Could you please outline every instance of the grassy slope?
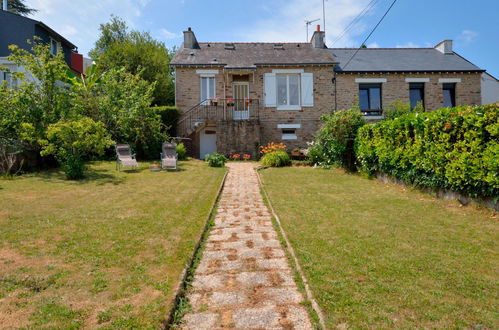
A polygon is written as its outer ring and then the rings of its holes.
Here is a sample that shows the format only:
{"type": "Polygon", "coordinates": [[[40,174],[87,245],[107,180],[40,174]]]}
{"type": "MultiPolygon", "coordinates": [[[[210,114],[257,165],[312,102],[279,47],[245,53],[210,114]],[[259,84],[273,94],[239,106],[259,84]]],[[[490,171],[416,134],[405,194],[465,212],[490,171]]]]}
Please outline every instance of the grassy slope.
{"type": "Polygon", "coordinates": [[[4,326],[45,326],[61,328],[78,327],[159,327],[172,303],[173,290],[202,230],[206,218],[224,173],[224,169],[214,169],[201,162],[193,160],[180,163],[182,171],[153,173],[146,169],[138,172],[115,172],[114,163],[106,162],[92,165],[89,179],[78,182],[66,181],[60,172],[56,171],[24,176],[14,180],[0,181],[0,323],[4,326]]]}
{"type": "Polygon", "coordinates": [[[499,279],[498,236],[497,218],[491,211],[460,207],[454,203],[441,201],[424,194],[392,184],[385,184],[341,172],[307,168],[284,168],[263,170],[264,182],[272,201],[309,280],[315,296],[327,317],[328,328],[339,325],[357,328],[378,327],[425,327],[436,328],[481,325],[492,328],[499,327],[497,308],[498,298],[497,283],[499,279]]]}

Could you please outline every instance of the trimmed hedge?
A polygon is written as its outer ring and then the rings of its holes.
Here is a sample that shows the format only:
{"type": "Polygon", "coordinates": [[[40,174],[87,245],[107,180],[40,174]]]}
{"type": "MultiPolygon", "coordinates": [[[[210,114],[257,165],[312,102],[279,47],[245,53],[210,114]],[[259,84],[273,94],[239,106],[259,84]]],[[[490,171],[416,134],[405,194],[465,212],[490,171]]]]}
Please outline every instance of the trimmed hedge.
{"type": "Polygon", "coordinates": [[[161,116],[162,123],[167,127],[166,133],[170,136],[176,136],[176,128],[180,115],[180,113],[177,107],[173,106],[155,106],[157,107],[153,107],[157,113],[161,116]]]}
{"type": "Polygon", "coordinates": [[[356,156],[361,171],[370,175],[381,172],[415,185],[433,188],[442,188],[466,194],[473,197],[486,197],[499,198],[499,103],[474,107],[464,106],[453,108],[445,108],[432,112],[407,114],[393,120],[387,120],[360,128],[356,141],[356,156]]]}

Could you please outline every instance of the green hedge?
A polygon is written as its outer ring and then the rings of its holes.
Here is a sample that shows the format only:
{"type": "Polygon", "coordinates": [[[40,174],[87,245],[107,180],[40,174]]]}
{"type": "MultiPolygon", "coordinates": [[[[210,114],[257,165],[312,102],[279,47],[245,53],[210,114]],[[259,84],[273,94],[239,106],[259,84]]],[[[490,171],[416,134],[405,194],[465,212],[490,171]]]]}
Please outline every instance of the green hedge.
{"type": "Polygon", "coordinates": [[[370,175],[381,172],[416,185],[433,188],[442,188],[466,194],[473,197],[486,197],[499,198],[499,103],[484,106],[468,107],[444,108],[437,111],[425,113],[407,114],[393,120],[388,120],[362,127],[359,131],[356,141],[356,156],[360,170],[370,175]]]}
{"type": "Polygon", "coordinates": [[[155,106],[157,107],[153,107],[157,113],[161,116],[162,123],[167,127],[166,133],[170,136],[176,136],[176,128],[180,115],[180,113],[177,107],[173,106],[155,106]]]}

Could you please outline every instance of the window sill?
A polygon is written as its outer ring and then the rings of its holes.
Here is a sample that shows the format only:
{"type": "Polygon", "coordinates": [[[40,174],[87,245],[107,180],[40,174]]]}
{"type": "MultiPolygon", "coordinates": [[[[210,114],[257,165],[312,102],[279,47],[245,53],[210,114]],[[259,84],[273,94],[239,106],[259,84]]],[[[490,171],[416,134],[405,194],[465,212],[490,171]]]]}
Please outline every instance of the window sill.
{"type": "Polygon", "coordinates": [[[301,106],[279,106],[278,105],[277,110],[290,111],[297,111],[302,110],[301,106]]]}

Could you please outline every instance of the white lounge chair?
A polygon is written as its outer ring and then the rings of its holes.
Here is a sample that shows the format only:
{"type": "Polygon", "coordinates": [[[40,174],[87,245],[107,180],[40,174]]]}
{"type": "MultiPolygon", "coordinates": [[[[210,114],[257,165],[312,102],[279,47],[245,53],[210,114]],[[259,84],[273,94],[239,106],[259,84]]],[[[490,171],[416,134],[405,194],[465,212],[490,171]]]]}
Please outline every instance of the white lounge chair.
{"type": "Polygon", "coordinates": [[[117,166],[117,170],[120,170],[120,167],[124,167],[126,166],[134,168],[138,168],[138,164],[135,158],[135,155],[131,153],[131,149],[129,145],[127,144],[120,144],[116,146],[117,166]]]}
{"type": "Polygon", "coordinates": [[[163,143],[162,147],[162,151],[160,154],[161,164],[161,168],[164,169],[171,169],[176,170],[177,168],[177,164],[178,156],[176,150],[176,144],[174,143],[163,143]]]}

